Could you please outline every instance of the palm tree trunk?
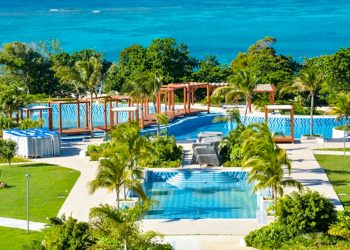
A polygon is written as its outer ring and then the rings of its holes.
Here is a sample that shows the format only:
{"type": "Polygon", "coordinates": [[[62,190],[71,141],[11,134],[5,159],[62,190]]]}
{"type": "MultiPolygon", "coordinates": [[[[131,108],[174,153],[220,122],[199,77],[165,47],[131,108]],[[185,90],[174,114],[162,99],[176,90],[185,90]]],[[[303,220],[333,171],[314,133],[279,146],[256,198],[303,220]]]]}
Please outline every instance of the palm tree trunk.
{"type": "Polygon", "coordinates": [[[247,115],[249,103],[249,97],[246,97],[246,103],[244,117],[244,124],[246,121],[247,115]]]}
{"type": "Polygon", "coordinates": [[[124,200],[126,200],[126,186],[124,184],[123,186],[124,200]]]}
{"type": "Polygon", "coordinates": [[[119,210],[120,206],[120,201],[119,194],[119,190],[116,190],[116,194],[117,198],[116,197],[117,205],[117,210],[119,210]]]}
{"type": "Polygon", "coordinates": [[[344,156],[346,156],[346,134],[348,126],[348,118],[349,117],[345,116],[345,127],[343,128],[344,130],[344,134],[343,143],[344,145],[343,144],[344,150],[344,156]]]}
{"type": "Polygon", "coordinates": [[[314,102],[314,94],[312,91],[311,96],[311,100],[310,115],[310,136],[313,136],[313,118],[314,102]]]}
{"type": "Polygon", "coordinates": [[[91,135],[92,139],[94,137],[93,128],[93,116],[92,118],[93,114],[93,94],[94,94],[92,90],[90,93],[90,106],[89,108],[90,126],[91,135]]]}
{"type": "MultiPolygon", "coordinates": [[[[157,136],[160,136],[160,127],[159,123],[158,118],[156,118],[157,132],[157,136]]],[[[157,113],[156,107],[156,103],[154,101],[155,113],[157,113]]],[[[160,110],[159,109],[159,113],[161,113],[161,110],[160,110]]],[[[160,108],[161,109],[161,106],[160,108]]]]}

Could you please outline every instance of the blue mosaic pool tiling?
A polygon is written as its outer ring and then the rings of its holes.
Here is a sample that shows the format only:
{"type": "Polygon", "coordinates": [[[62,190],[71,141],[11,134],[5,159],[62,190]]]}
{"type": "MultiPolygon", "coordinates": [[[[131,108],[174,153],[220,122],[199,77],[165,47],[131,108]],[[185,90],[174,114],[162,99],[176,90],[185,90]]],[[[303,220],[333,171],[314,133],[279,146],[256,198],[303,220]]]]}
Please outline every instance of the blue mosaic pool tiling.
{"type": "Polygon", "coordinates": [[[257,196],[251,192],[252,186],[246,183],[247,172],[239,171],[206,171],[196,170],[192,171],[184,170],[178,171],[166,171],[162,172],[148,171],[144,185],[148,196],[156,202],[146,215],[144,219],[188,219],[211,218],[255,218],[257,207],[257,196]]]}

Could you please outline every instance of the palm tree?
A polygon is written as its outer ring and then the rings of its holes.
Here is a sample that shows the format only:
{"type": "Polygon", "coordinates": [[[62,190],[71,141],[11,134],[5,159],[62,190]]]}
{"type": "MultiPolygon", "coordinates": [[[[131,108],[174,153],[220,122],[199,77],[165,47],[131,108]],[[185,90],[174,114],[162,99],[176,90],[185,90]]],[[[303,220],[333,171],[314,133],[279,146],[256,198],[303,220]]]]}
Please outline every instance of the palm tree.
{"type": "MultiPolygon", "coordinates": [[[[156,109],[156,99],[162,84],[163,77],[160,76],[155,73],[150,73],[151,81],[149,81],[148,86],[148,95],[153,103],[153,104],[156,109]]],[[[160,133],[160,127],[159,122],[157,117],[156,115],[157,129],[157,134],[159,137],[160,133]]],[[[161,110],[158,111],[161,113],[161,110]]]]}
{"type": "Polygon", "coordinates": [[[348,129],[349,124],[350,108],[350,93],[341,93],[337,95],[335,103],[332,109],[332,113],[336,115],[338,120],[343,118],[344,120],[344,128],[343,126],[344,132],[344,136],[343,140],[344,146],[344,156],[346,153],[346,141],[345,134],[348,129]]]}
{"type": "Polygon", "coordinates": [[[166,137],[168,137],[168,128],[169,122],[170,124],[169,118],[166,114],[162,114],[160,113],[155,115],[157,120],[157,124],[158,122],[159,124],[164,126],[165,127],[166,137]]]}
{"type": "Polygon", "coordinates": [[[144,113],[143,106],[145,99],[149,94],[148,86],[150,81],[150,79],[149,74],[135,74],[129,78],[126,83],[126,85],[124,91],[126,94],[136,99],[140,99],[141,101],[141,113],[140,111],[141,120],[143,120],[144,113]]]}
{"type": "Polygon", "coordinates": [[[314,99],[317,92],[324,80],[323,75],[314,69],[310,67],[306,67],[300,72],[299,76],[294,79],[294,83],[293,85],[302,91],[306,91],[309,92],[310,102],[310,136],[314,135],[313,134],[313,121],[314,99]]]}
{"type": "Polygon", "coordinates": [[[214,118],[213,122],[216,123],[223,122],[227,122],[236,123],[238,125],[242,124],[240,117],[240,112],[238,108],[236,106],[235,108],[229,109],[227,111],[227,115],[225,116],[219,116],[214,118]]]}
{"type": "Polygon", "coordinates": [[[248,107],[252,99],[253,94],[257,86],[260,82],[260,79],[254,72],[246,70],[240,70],[230,79],[230,83],[226,86],[221,87],[216,89],[213,93],[214,96],[218,96],[224,94],[226,99],[228,101],[233,99],[239,95],[243,95],[245,99],[246,104],[244,118],[244,123],[246,120],[248,109],[248,107]]]}
{"type": "MultiPolygon", "coordinates": [[[[126,123],[120,124],[114,128],[114,129],[111,133],[111,145],[114,146],[123,145],[128,153],[127,165],[129,169],[134,170],[138,168],[138,161],[143,160],[150,157],[149,151],[151,146],[148,138],[140,135],[140,128],[137,122],[128,122],[126,123]]],[[[110,148],[113,149],[113,147],[110,148]]]]}
{"type": "Polygon", "coordinates": [[[62,67],[58,67],[56,74],[61,80],[62,82],[66,83],[71,84],[77,88],[82,88],[88,92],[90,96],[89,119],[90,117],[89,124],[92,138],[93,136],[93,116],[92,118],[93,112],[92,113],[93,105],[93,96],[96,91],[96,89],[100,83],[102,78],[102,64],[100,60],[96,57],[93,56],[88,59],[90,60],[82,61],[77,61],[73,67],[68,67],[66,66],[62,67]]]}
{"type": "Polygon", "coordinates": [[[291,164],[284,149],[279,148],[277,144],[274,143],[273,137],[269,131],[267,125],[263,124],[251,124],[243,133],[242,135],[244,139],[243,146],[243,153],[242,168],[251,168],[248,177],[248,182],[255,182],[254,192],[268,188],[271,188],[274,201],[277,201],[278,197],[283,196],[283,187],[290,186],[298,187],[299,191],[303,189],[300,183],[294,180],[288,180],[284,179],[284,167],[290,176],[291,170],[291,164]]]}
{"type": "Polygon", "coordinates": [[[90,193],[94,193],[98,188],[106,188],[110,191],[115,191],[116,197],[117,206],[119,209],[120,201],[120,193],[122,188],[124,188],[124,199],[126,199],[126,188],[133,192],[137,193],[142,200],[146,199],[146,196],[139,180],[133,177],[140,174],[139,172],[135,173],[135,172],[140,170],[134,170],[128,169],[128,153],[123,149],[118,152],[110,156],[111,157],[101,161],[99,166],[96,178],[88,183],[90,189],[90,193]]]}

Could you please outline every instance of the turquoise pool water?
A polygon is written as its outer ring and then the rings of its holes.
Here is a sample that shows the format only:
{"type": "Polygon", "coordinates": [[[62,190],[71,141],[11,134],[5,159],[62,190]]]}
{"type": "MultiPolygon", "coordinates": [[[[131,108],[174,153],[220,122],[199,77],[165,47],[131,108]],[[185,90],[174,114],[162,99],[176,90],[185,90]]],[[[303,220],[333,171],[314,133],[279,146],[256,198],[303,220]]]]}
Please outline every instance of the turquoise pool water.
{"type": "Polygon", "coordinates": [[[169,0],[104,0],[14,0],[8,1],[0,0],[0,42],[4,43],[18,40],[26,42],[41,41],[55,38],[60,40],[64,49],[71,51],[87,48],[94,48],[105,53],[106,57],[111,60],[117,60],[120,50],[135,43],[146,45],[154,38],[163,37],[173,37],[182,42],[188,44],[193,55],[197,57],[202,57],[206,54],[217,54],[221,62],[228,63],[234,58],[239,51],[246,51],[249,45],[266,36],[275,36],[278,40],[276,47],[279,53],[290,54],[297,59],[301,60],[305,57],[333,53],[341,47],[349,47],[350,34],[348,30],[350,23],[350,2],[342,0],[309,0],[273,0],[267,1],[245,0],[189,0],[185,1],[169,0]]]}
{"type": "Polygon", "coordinates": [[[257,200],[257,196],[251,192],[252,186],[246,183],[247,172],[223,171],[219,171],[197,170],[198,171],[178,170],[180,171],[162,172],[147,171],[145,181],[146,195],[157,202],[148,212],[144,219],[191,219],[214,218],[256,218],[257,200]]]}

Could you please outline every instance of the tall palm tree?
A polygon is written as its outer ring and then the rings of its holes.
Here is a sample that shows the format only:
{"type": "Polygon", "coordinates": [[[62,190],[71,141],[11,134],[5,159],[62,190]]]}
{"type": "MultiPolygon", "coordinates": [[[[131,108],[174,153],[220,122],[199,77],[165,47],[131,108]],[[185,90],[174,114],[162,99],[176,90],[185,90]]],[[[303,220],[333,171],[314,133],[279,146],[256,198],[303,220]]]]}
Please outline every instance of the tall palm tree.
{"type": "Polygon", "coordinates": [[[92,113],[93,105],[93,96],[102,79],[102,64],[100,60],[96,57],[93,56],[88,59],[90,60],[81,61],[77,61],[73,67],[68,67],[66,66],[62,67],[58,67],[57,70],[56,75],[60,78],[62,82],[66,83],[71,84],[77,88],[82,88],[88,92],[90,97],[89,118],[90,118],[89,123],[91,134],[93,137],[93,111],[92,113]]]}
{"type": "Polygon", "coordinates": [[[252,99],[253,94],[257,86],[260,82],[260,79],[254,72],[246,70],[240,70],[231,78],[228,85],[216,89],[213,93],[214,96],[225,95],[225,99],[229,101],[240,95],[244,96],[246,104],[244,118],[244,123],[246,120],[249,105],[252,99]]]}
{"type": "Polygon", "coordinates": [[[344,132],[344,136],[343,140],[344,146],[344,156],[346,153],[346,144],[345,131],[347,131],[349,127],[350,106],[350,93],[341,93],[337,95],[337,98],[332,109],[332,113],[336,115],[338,120],[343,118],[344,120],[344,128],[343,126],[344,132]]]}
{"type": "Polygon", "coordinates": [[[88,185],[90,189],[90,193],[94,193],[98,188],[107,188],[107,190],[116,192],[116,198],[117,206],[119,209],[120,201],[120,194],[123,187],[124,189],[124,199],[126,199],[126,188],[133,192],[137,193],[141,199],[146,199],[145,193],[139,180],[134,178],[135,175],[140,175],[140,172],[134,173],[140,170],[132,170],[128,168],[128,153],[124,150],[119,150],[119,152],[104,160],[100,162],[98,169],[97,175],[94,180],[90,181],[88,185]]]}
{"type": "Polygon", "coordinates": [[[269,131],[267,125],[263,124],[251,124],[243,133],[242,135],[244,139],[243,148],[243,153],[242,168],[250,168],[248,179],[248,182],[255,182],[254,192],[268,188],[271,188],[274,201],[276,201],[278,197],[283,196],[283,187],[290,186],[297,187],[300,191],[302,187],[300,183],[294,180],[288,180],[284,179],[284,167],[290,176],[291,170],[291,164],[284,149],[279,148],[277,144],[274,142],[273,137],[269,131]]]}
{"type": "Polygon", "coordinates": [[[310,136],[314,135],[313,134],[313,119],[314,103],[314,99],[317,92],[320,88],[322,83],[323,83],[324,79],[323,75],[318,71],[310,67],[305,67],[307,68],[302,69],[298,76],[294,79],[294,87],[296,87],[302,91],[306,91],[309,92],[310,102],[310,136]]]}

